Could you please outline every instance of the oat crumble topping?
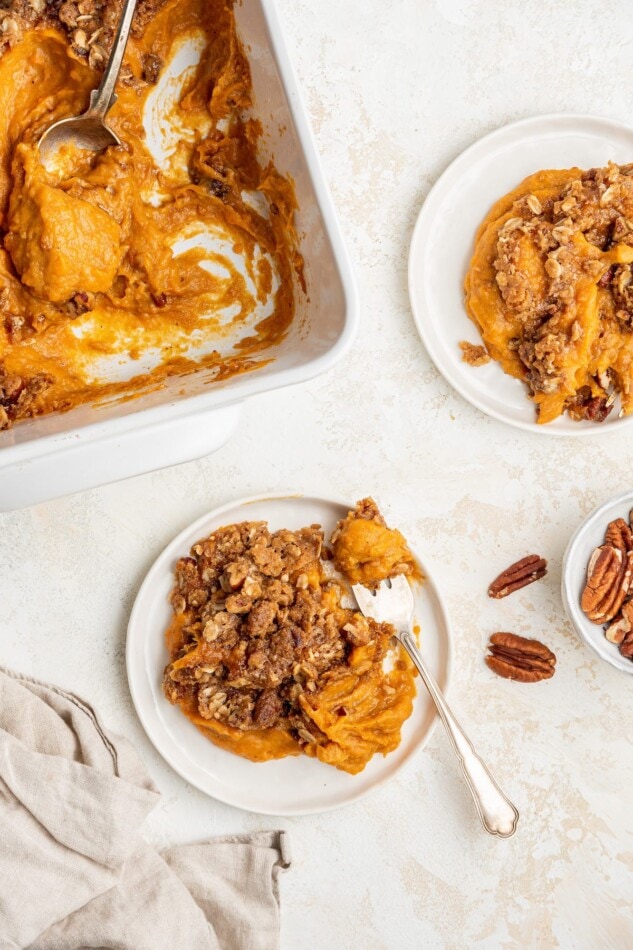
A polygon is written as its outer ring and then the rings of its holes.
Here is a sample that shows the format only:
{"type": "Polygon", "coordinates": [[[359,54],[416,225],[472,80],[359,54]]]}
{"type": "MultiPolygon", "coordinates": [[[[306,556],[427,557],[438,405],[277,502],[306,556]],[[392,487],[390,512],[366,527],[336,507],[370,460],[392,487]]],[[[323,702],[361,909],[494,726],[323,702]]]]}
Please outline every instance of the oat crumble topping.
{"type": "Polygon", "coordinates": [[[484,365],[490,362],[490,357],[486,349],[483,345],[476,345],[466,341],[460,341],[459,346],[462,351],[462,360],[473,367],[484,365]]]}
{"type": "MultiPolygon", "coordinates": [[[[66,34],[74,52],[79,57],[86,60],[93,69],[100,70],[106,62],[121,14],[122,0],[44,0],[0,0],[0,55],[7,49],[11,49],[20,42],[26,32],[37,27],[54,27],[66,34]]],[[[149,21],[166,0],[139,0],[132,27],[132,35],[140,35],[149,21]]]]}

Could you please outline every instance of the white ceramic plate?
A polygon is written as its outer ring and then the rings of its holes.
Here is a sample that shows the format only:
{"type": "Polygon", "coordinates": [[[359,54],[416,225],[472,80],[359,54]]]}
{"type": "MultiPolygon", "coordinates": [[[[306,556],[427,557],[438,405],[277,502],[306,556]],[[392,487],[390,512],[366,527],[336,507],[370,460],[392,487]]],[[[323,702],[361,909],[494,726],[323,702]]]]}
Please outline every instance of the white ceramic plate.
{"type": "Polygon", "coordinates": [[[516,427],[547,435],[595,436],[632,423],[633,416],[618,419],[618,404],[604,423],[575,422],[564,416],[547,425],[536,425],[535,409],[522,382],[506,375],[496,362],[473,368],[461,360],[460,339],[480,343],[479,331],[465,313],[463,283],[472,254],[476,230],[496,200],[518,185],[527,176],[541,169],[604,166],[610,159],[618,163],[633,162],[633,127],[597,117],[569,115],[550,115],[523,120],[504,127],[479,140],[459,156],[440,177],[425,201],[414,229],[409,258],[409,292],[415,321],[426,349],[443,377],[469,402],[491,416],[516,427]]]}
{"type": "MultiPolygon", "coordinates": [[[[179,710],[165,699],[161,686],[163,672],[168,660],[164,634],[172,616],[168,598],[173,582],[173,569],[178,558],[188,554],[192,545],[222,525],[248,520],[267,520],[271,530],[299,528],[316,522],[322,525],[328,537],[336,523],[353,505],[303,496],[269,496],[238,501],[205,515],[177,536],[157,559],[140,588],[129,621],[126,654],[129,685],[136,710],[150,740],[168,763],[188,782],[217,799],[240,808],[264,814],[279,815],[307,814],[329,810],[353,802],[389,779],[427,742],[437,719],[435,708],[419,681],[412,716],[404,723],[400,746],[386,757],[375,756],[362,773],[353,776],[305,756],[291,757],[266,763],[254,763],[216,747],[179,710]]],[[[424,563],[419,562],[427,581],[415,586],[416,618],[421,627],[420,644],[424,656],[442,689],[446,690],[450,666],[449,626],[444,605],[424,563]]]]}
{"type": "Polygon", "coordinates": [[[617,646],[606,639],[603,626],[591,623],[580,608],[580,598],[585,584],[588,561],[594,549],[604,543],[605,530],[610,521],[620,517],[627,521],[633,506],[633,492],[628,492],[609,501],[594,511],[579,527],[571,538],[563,559],[562,582],[562,598],[569,619],[581,640],[589,646],[604,660],[625,673],[633,674],[633,662],[622,656],[617,646]]]}

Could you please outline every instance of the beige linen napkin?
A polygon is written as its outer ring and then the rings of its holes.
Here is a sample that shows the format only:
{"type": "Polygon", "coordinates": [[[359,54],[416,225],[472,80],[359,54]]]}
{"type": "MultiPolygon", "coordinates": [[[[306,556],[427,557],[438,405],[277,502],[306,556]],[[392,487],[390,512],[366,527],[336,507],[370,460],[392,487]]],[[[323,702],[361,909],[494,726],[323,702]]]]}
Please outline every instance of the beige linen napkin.
{"type": "Polygon", "coordinates": [[[279,946],[279,911],[278,876],[280,868],[289,866],[287,838],[284,831],[229,837],[156,852],[140,838],[139,827],[160,797],[133,747],[123,738],[104,731],[92,709],[74,695],[0,669],[0,947],[39,950],[78,950],[82,948],[112,948],[127,950],[270,950],[279,946]]]}

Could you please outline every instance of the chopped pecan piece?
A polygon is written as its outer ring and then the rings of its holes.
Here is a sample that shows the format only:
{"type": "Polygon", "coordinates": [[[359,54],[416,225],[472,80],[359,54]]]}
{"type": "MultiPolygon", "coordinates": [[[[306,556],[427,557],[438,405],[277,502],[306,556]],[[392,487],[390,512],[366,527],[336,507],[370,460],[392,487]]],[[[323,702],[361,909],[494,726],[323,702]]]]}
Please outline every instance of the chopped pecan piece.
{"type": "Polygon", "coordinates": [[[255,703],[253,717],[253,721],[258,728],[270,728],[276,724],[281,714],[283,708],[283,704],[275,689],[263,689],[255,703]]]}
{"type": "Polygon", "coordinates": [[[575,396],[566,402],[566,408],[571,418],[578,421],[583,420],[599,423],[603,423],[613,410],[614,402],[612,396],[607,394],[594,396],[590,387],[586,386],[579,389],[575,396]]]}
{"type": "Polygon", "coordinates": [[[615,547],[611,544],[604,544],[594,551],[588,565],[586,584],[581,597],[581,608],[590,621],[597,624],[607,623],[616,617],[629,590],[633,573],[633,551],[623,552],[620,547],[615,547]]]}
{"type": "Polygon", "coordinates": [[[513,592],[526,586],[545,576],[547,572],[547,561],[536,555],[530,555],[514,563],[500,574],[490,585],[488,589],[488,594],[491,598],[498,599],[504,598],[513,592]]]}
{"type": "Polygon", "coordinates": [[[621,655],[626,658],[633,660],[633,632],[629,632],[619,647],[621,655]]]}
{"type": "Polygon", "coordinates": [[[499,676],[521,682],[535,682],[553,677],[555,670],[556,658],[554,653],[538,640],[528,639],[512,633],[502,632],[491,635],[488,654],[485,658],[487,665],[499,676]]]}
{"type": "Polygon", "coordinates": [[[611,283],[613,279],[616,268],[612,266],[605,271],[597,283],[599,287],[608,287],[611,283]]]}
{"type": "Polygon", "coordinates": [[[627,329],[632,329],[633,317],[633,272],[630,264],[615,266],[611,281],[611,290],[616,308],[616,316],[627,329]]]}
{"type": "Polygon", "coordinates": [[[0,430],[9,428],[15,420],[29,417],[35,413],[37,406],[37,397],[52,384],[53,378],[45,374],[37,374],[29,378],[24,378],[14,374],[7,374],[2,363],[0,361],[0,430]]]}
{"type": "Polygon", "coordinates": [[[160,72],[163,66],[163,62],[160,57],[152,53],[148,53],[143,56],[142,64],[143,78],[147,83],[156,84],[160,72]]]}
{"type": "Polygon", "coordinates": [[[94,308],[95,300],[95,295],[91,293],[81,292],[77,292],[66,304],[66,311],[73,319],[88,312],[94,308]]]}

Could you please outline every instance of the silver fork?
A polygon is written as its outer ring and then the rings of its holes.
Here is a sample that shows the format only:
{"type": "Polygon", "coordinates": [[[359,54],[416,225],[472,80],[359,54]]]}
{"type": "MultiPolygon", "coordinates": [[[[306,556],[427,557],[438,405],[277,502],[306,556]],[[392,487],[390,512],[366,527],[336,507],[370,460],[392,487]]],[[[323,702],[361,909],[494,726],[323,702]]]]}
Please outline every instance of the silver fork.
{"type": "Polygon", "coordinates": [[[379,622],[390,622],[396,629],[396,638],[407,652],[416,666],[425,685],[435,704],[457,754],[465,780],[469,788],[485,830],[494,835],[504,838],[512,836],[515,832],[519,817],[519,812],[502,791],[454,716],[436,682],[426,667],[411,631],[414,609],[414,600],[411,588],[404,575],[399,575],[389,581],[383,582],[376,592],[361,585],[353,585],[352,589],[361,613],[379,622]]]}

